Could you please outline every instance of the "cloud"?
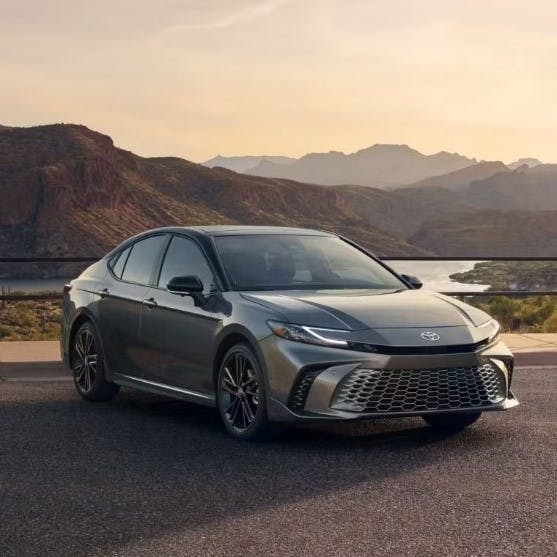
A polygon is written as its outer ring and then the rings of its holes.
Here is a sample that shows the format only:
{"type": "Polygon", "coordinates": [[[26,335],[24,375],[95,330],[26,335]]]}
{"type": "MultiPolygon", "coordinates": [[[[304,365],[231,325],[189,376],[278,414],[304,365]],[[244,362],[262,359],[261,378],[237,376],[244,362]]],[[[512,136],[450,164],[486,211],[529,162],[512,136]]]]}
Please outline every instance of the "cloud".
{"type": "Polygon", "coordinates": [[[213,21],[203,23],[179,24],[167,27],[163,29],[163,34],[173,34],[185,31],[197,31],[223,29],[231,27],[239,23],[253,19],[263,15],[272,13],[291,0],[268,0],[264,1],[259,1],[239,12],[222,17],[213,21]]]}

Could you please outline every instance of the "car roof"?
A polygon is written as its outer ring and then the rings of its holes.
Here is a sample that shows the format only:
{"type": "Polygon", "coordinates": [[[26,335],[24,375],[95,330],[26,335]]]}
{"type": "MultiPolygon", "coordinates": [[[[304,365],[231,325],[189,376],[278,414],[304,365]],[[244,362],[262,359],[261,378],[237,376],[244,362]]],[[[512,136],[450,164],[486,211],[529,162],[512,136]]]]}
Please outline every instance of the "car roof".
{"type": "Polygon", "coordinates": [[[135,242],[143,238],[153,234],[184,233],[196,238],[203,243],[209,243],[211,237],[221,236],[256,235],[284,235],[291,234],[295,235],[336,237],[335,234],[323,231],[303,228],[272,226],[225,225],[208,225],[202,226],[181,227],[179,226],[167,227],[163,227],[147,230],[128,238],[121,243],[106,254],[103,258],[108,259],[112,257],[114,253],[135,242]]]}
{"type": "Polygon", "coordinates": [[[167,227],[151,230],[148,232],[191,232],[211,236],[236,235],[262,235],[285,234],[322,236],[334,236],[334,234],[328,232],[304,228],[272,226],[225,225],[205,225],[203,226],[179,227],[167,227]]]}

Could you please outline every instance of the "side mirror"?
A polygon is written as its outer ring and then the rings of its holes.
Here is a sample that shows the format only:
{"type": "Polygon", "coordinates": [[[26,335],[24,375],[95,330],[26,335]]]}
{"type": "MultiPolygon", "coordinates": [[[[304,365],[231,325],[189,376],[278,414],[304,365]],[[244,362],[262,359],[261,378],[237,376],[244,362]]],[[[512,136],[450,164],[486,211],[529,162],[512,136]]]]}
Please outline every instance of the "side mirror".
{"type": "Polygon", "coordinates": [[[423,285],[420,279],[414,276],[409,275],[405,274],[401,274],[401,277],[415,289],[421,289],[423,285]]]}
{"type": "Polygon", "coordinates": [[[195,299],[202,296],[203,288],[202,282],[198,276],[192,275],[190,276],[183,276],[173,277],[167,284],[167,288],[170,293],[185,296],[191,296],[195,299]]]}

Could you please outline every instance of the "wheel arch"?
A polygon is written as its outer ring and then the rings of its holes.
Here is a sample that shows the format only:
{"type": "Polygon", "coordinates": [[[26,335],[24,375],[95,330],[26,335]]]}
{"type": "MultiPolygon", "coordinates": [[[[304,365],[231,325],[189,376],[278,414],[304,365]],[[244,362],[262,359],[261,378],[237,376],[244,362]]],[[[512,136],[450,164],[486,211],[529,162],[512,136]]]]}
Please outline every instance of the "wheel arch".
{"type": "Polygon", "coordinates": [[[234,345],[243,343],[248,345],[254,352],[262,369],[265,382],[267,382],[267,378],[265,362],[262,351],[261,351],[257,340],[249,330],[241,326],[231,326],[222,331],[217,339],[215,354],[213,361],[213,384],[216,393],[217,387],[217,382],[220,366],[225,355],[234,345]]]}

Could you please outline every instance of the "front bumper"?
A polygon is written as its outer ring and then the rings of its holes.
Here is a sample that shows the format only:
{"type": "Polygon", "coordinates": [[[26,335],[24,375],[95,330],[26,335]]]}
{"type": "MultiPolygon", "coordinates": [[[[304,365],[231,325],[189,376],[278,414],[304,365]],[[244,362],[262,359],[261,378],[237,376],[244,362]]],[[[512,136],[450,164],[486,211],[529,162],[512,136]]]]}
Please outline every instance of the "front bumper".
{"type": "Polygon", "coordinates": [[[261,342],[268,380],[268,416],[275,421],[342,421],[386,417],[417,416],[428,414],[505,410],[518,405],[518,401],[510,390],[513,370],[513,355],[502,342],[474,352],[427,355],[391,355],[357,352],[298,343],[271,336],[261,342]]]}

